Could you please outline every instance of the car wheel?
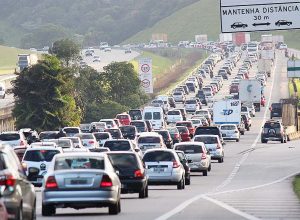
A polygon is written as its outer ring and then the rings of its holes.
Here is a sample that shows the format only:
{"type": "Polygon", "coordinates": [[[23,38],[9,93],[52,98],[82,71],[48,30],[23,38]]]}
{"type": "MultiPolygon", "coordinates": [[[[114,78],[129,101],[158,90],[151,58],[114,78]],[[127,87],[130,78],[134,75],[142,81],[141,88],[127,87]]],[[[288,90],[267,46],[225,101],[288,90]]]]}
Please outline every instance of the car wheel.
{"type": "Polygon", "coordinates": [[[19,207],[20,207],[15,214],[15,220],[23,220],[23,209],[22,202],[19,207]]]}
{"type": "Polygon", "coordinates": [[[236,139],[236,142],[239,142],[240,140],[241,139],[236,139]]]}
{"type": "Polygon", "coordinates": [[[50,216],[55,215],[56,210],[54,206],[52,205],[46,205],[42,204],[42,216],[50,216]]]}
{"type": "Polygon", "coordinates": [[[35,200],[34,204],[31,216],[31,220],[36,220],[36,202],[35,200]]]}
{"type": "Polygon", "coordinates": [[[282,138],[280,142],[283,143],[284,143],[284,138],[282,138]]]}
{"type": "Polygon", "coordinates": [[[263,139],[262,138],[261,143],[267,143],[267,140],[263,139]]]}
{"type": "Polygon", "coordinates": [[[184,189],[184,179],[182,176],[182,178],[177,184],[177,189],[180,190],[184,189]]]}
{"type": "Polygon", "coordinates": [[[218,159],[218,163],[223,163],[223,157],[218,159]]]}
{"type": "Polygon", "coordinates": [[[244,130],[242,133],[241,131],[241,135],[244,135],[245,134],[244,130]]]}
{"type": "Polygon", "coordinates": [[[117,203],[109,205],[109,215],[117,215],[119,213],[120,207],[120,198],[117,203]]]}
{"type": "Polygon", "coordinates": [[[203,176],[207,176],[208,172],[207,171],[203,171],[203,176]]]}
{"type": "Polygon", "coordinates": [[[146,190],[148,190],[147,187],[147,186],[143,188],[139,193],[139,198],[146,198],[146,193],[147,195],[146,190]]]}
{"type": "Polygon", "coordinates": [[[211,162],[208,168],[209,173],[211,170],[211,162]]]}
{"type": "Polygon", "coordinates": [[[247,127],[247,131],[250,131],[250,127],[247,127]]]}
{"type": "Polygon", "coordinates": [[[189,174],[188,176],[185,180],[185,184],[188,185],[192,184],[191,183],[191,179],[189,174]]]}
{"type": "Polygon", "coordinates": [[[147,199],[149,197],[148,192],[149,192],[148,188],[148,184],[147,184],[145,192],[146,196],[147,199]]]}

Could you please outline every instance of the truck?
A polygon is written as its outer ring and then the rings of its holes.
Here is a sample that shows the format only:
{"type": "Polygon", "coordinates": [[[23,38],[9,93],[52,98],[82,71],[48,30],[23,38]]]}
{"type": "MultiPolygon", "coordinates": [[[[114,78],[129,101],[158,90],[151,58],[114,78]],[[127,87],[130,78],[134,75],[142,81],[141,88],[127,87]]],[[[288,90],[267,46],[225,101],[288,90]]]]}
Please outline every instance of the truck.
{"type": "Polygon", "coordinates": [[[241,122],[241,102],[242,101],[238,100],[225,99],[214,103],[213,110],[213,122],[215,125],[226,124],[234,124],[239,125],[241,122]]]}
{"type": "Polygon", "coordinates": [[[222,42],[231,42],[233,40],[232,33],[222,33],[224,34],[220,34],[219,37],[219,41],[222,42]]]}
{"type": "Polygon", "coordinates": [[[258,44],[255,42],[249,42],[247,45],[247,53],[250,54],[257,54],[258,52],[258,44]]]}
{"type": "Polygon", "coordinates": [[[238,33],[234,33],[232,37],[233,37],[233,40],[232,40],[235,45],[240,46],[243,44],[251,42],[250,41],[250,35],[249,33],[241,32],[236,32],[238,33]]]}
{"type": "Polygon", "coordinates": [[[275,50],[273,49],[263,49],[265,50],[261,50],[261,53],[260,58],[266,60],[270,60],[274,61],[275,57],[275,50]]]}
{"type": "Polygon", "coordinates": [[[273,63],[272,60],[268,59],[259,59],[258,62],[258,72],[264,73],[268,73],[267,74],[269,78],[271,76],[272,68],[273,63]]]}
{"type": "Polygon", "coordinates": [[[269,35],[261,35],[261,41],[262,43],[267,42],[273,42],[273,38],[272,34],[267,34],[269,35]]]}
{"type": "Polygon", "coordinates": [[[198,43],[204,43],[208,41],[208,36],[206,35],[195,35],[195,42],[198,43]]]}
{"type": "Polygon", "coordinates": [[[24,68],[30,67],[36,64],[37,64],[38,60],[38,58],[36,54],[18,54],[18,61],[17,65],[20,72],[23,71],[24,68]]]}
{"type": "Polygon", "coordinates": [[[242,80],[240,81],[239,92],[239,98],[242,103],[248,102],[247,103],[252,102],[255,107],[255,111],[259,112],[260,110],[261,101],[262,89],[261,82],[256,79],[252,79],[248,80],[242,80]]]}

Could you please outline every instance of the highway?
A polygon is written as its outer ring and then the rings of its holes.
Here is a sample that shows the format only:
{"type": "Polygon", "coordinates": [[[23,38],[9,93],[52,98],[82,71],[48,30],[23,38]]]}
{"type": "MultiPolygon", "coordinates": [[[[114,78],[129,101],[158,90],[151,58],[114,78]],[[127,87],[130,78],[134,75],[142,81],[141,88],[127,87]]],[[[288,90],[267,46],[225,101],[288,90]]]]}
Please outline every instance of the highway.
{"type": "MultiPolygon", "coordinates": [[[[299,172],[300,166],[300,141],[293,141],[283,145],[278,142],[260,143],[260,130],[265,120],[269,118],[269,105],[273,102],[277,102],[281,98],[288,98],[286,71],[286,59],[283,53],[277,51],[277,55],[272,76],[268,81],[265,91],[265,95],[268,101],[268,105],[252,119],[252,125],[251,130],[241,137],[240,142],[226,142],[224,163],[213,162],[211,171],[206,178],[198,173],[192,173],[191,184],[184,190],[177,190],[175,186],[149,186],[149,199],[139,199],[137,194],[122,195],[121,205],[123,210],[118,216],[109,216],[106,208],[76,210],[72,209],[57,209],[57,214],[53,217],[41,217],[41,191],[37,187],[37,219],[54,219],[61,220],[86,218],[90,220],[99,219],[164,220],[168,219],[177,220],[187,219],[236,220],[247,219],[251,220],[264,219],[296,219],[300,219],[299,201],[292,191],[292,176],[299,172]]],[[[229,91],[229,82],[227,81],[215,99],[222,99],[229,91]]],[[[218,70],[223,63],[219,63],[214,70],[218,70]]],[[[256,70],[255,66],[251,71],[252,77],[256,70]]],[[[238,67],[233,71],[237,73],[238,67]]]]}

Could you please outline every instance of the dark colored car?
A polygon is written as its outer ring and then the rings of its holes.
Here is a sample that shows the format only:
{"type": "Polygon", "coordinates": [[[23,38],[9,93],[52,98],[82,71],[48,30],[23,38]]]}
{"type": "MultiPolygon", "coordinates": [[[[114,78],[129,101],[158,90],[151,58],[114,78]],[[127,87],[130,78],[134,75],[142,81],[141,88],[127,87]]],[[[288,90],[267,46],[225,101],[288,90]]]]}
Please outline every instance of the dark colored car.
{"type": "Polygon", "coordinates": [[[40,140],[47,139],[56,139],[59,132],[57,131],[43,131],[45,132],[41,132],[39,135],[40,140]]]}
{"type": "Polygon", "coordinates": [[[168,130],[173,141],[173,144],[180,143],[181,141],[181,137],[179,132],[177,128],[175,127],[171,127],[166,130],[168,130]]]}
{"type": "Polygon", "coordinates": [[[10,219],[18,220],[23,219],[36,219],[36,196],[34,187],[27,178],[25,174],[24,169],[21,164],[17,156],[13,150],[9,145],[1,144],[0,147],[0,185],[1,189],[0,196],[6,207],[8,213],[11,217],[10,219]]]}
{"type": "Polygon", "coordinates": [[[232,24],[231,27],[233,29],[240,28],[244,28],[248,27],[248,25],[241,22],[236,22],[232,24]]]}
{"type": "Polygon", "coordinates": [[[292,22],[284,20],[278,20],[275,24],[275,25],[280,27],[281,25],[285,25],[289,26],[292,25],[292,22]]]}
{"type": "Polygon", "coordinates": [[[205,127],[197,127],[195,131],[195,136],[198,135],[218,135],[221,141],[223,140],[221,132],[219,128],[220,127],[214,126],[209,126],[205,127]]]}
{"type": "Polygon", "coordinates": [[[176,122],[176,126],[186,126],[188,128],[191,138],[193,137],[195,133],[195,129],[192,122],[190,121],[182,121],[180,122],[176,122]]]}
{"type": "Polygon", "coordinates": [[[191,183],[190,173],[190,169],[189,167],[187,158],[183,151],[180,151],[176,150],[176,152],[179,157],[180,161],[183,166],[185,170],[185,183],[186,185],[190,185],[191,183]]]}
{"type": "Polygon", "coordinates": [[[121,130],[118,128],[109,128],[104,130],[106,131],[104,132],[109,132],[112,136],[113,139],[123,139],[123,136],[121,130]]]}
{"type": "Polygon", "coordinates": [[[190,91],[189,92],[189,88],[185,85],[181,85],[183,86],[178,86],[184,89],[186,95],[188,95],[190,91]]]}
{"type": "Polygon", "coordinates": [[[187,127],[185,126],[176,126],[176,127],[178,130],[182,141],[185,142],[191,141],[191,139],[189,131],[187,127]]]}
{"type": "Polygon", "coordinates": [[[32,143],[39,141],[39,137],[37,132],[36,131],[29,128],[27,129],[21,129],[21,130],[23,133],[26,139],[28,144],[30,145],[32,143]]]}
{"type": "Polygon", "coordinates": [[[129,110],[128,114],[129,114],[132,120],[142,120],[142,110],[138,109],[133,109],[129,110]]]}
{"type": "Polygon", "coordinates": [[[171,149],[173,145],[173,140],[168,130],[157,130],[156,132],[160,134],[163,138],[165,144],[167,148],[171,149]]]}
{"type": "Polygon", "coordinates": [[[270,118],[272,119],[274,117],[282,117],[282,104],[280,103],[272,103],[270,109],[271,113],[270,111],[270,118]]]}
{"type": "Polygon", "coordinates": [[[186,85],[188,88],[190,92],[195,92],[196,90],[195,84],[192,82],[187,82],[186,85]]]}
{"type": "Polygon", "coordinates": [[[147,123],[145,121],[139,120],[134,120],[136,121],[131,121],[130,125],[135,126],[137,130],[138,133],[147,132],[148,130],[147,123]]]}
{"type": "Polygon", "coordinates": [[[111,138],[111,136],[109,132],[96,132],[94,133],[93,133],[96,139],[99,144],[100,147],[102,147],[104,140],[112,139],[111,138]]]}
{"type": "Polygon", "coordinates": [[[136,153],[132,152],[108,152],[107,154],[115,170],[119,173],[118,175],[122,185],[121,189],[121,193],[127,194],[128,193],[139,193],[139,198],[148,198],[148,179],[144,167],[143,163],[140,158],[136,153]]]}
{"type": "Polygon", "coordinates": [[[137,128],[135,126],[131,125],[126,125],[128,126],[122,126],[118,128],[121,130],[122,134],[125,139],[129,139],[133,140],[135,139],[138,132],[137,133],[137,128]]]}
{"type": "Polygon", "coordinates": [[[203,105],[207,105],[207,102],[206,97],[203,90],[198,90],[198,94],[197,92],[196,97],[200,99],[200,100],[203,105]]]}
{"type": "Polygon", "coordinates": [[[229,93],[231,94],[235,93],[239,93],[239,85],[237,84],[233,84],[230,86],[230,90],[229,93]]]}
{"type": "Polygon", "coordinates": [[[249,122],[249,120],[246,115],[241,115],[241,119],[243,122],[245,126],[245,128],[248,132],[250,130],[250,126],[251,126],[249,122]]]}
{"type": "Polygon", "coordinates": [[[168,101],[171,108],[176,108],[176,103],[173,97],[168,97],[168,101]]]}
{"type": "Polygon", "coordinates": [[[269,120],[270,121],[266,121],[263,127],[261,135],[261,143],[266,143],[269,141],[279,141],[282,143],[286,143],[287,141],[287,136],[285,130],[283,126],[279,121],[269,120]]]}
{"type": "Polygon", "coordinates": [[[185,109],[186,108],[177,108],[173,110],[180,110],[184,121],[187,120],[187,113],[185,109]]]}

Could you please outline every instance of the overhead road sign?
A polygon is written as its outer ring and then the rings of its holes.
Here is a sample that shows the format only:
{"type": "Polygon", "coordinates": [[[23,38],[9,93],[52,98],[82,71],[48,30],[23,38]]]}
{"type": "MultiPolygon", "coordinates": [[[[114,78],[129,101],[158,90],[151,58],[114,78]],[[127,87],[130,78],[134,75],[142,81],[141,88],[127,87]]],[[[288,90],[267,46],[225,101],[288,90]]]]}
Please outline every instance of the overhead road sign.
{"type": "Polygon", "coordinates": [[[288,74],[288,78],[300,78],[300,60],[290,60],[289,59],[287,67],[288,66],[287,70],[288,74]]]}
{"type": "Polygon", "coordinates": [[[279,30],[300,29],[300,0],[243,0],[245,1],[237,0],[220,0],[221,31],[224,33],[243,32],[266,31],[275,30],[279,30]]]}

